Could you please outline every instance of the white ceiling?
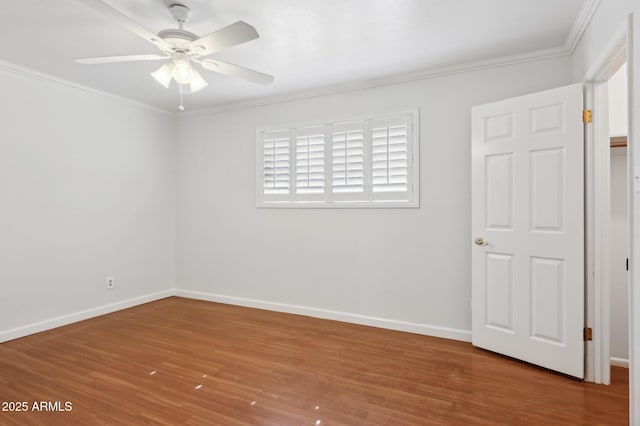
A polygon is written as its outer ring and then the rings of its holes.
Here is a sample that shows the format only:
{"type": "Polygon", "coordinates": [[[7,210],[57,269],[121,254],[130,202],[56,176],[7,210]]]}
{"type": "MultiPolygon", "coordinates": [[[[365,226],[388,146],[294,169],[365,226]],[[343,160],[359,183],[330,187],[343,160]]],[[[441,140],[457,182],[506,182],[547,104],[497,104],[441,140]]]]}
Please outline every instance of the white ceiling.
{"type": "MultiPolygon", "coordinates": [[[[348,84],[476,61],[563,46],[585,0],[538,0],[534,2],[506,0],[106,0],[109,4],[123,12],[153,32],[176,26],[166,9],[167,5],[180,2],[189,6],[194,15],[184,28],[201,36],[241,19],[255,27],[260,35],[259,39],[216,53],[211,57],[274,75],[274,85],[263,87],[204,70],[200,72],[209,83],[208,88],[185,98],[185,106],[191,110],[348,84]]],[[[170,111],[177,111],[178,95],[176,87],[165,89],[148,76],[162,63],[149,62],[84,65],[74,62],[75,58],[101,56],[160,53],[157,48],[84,5],[81,0],[16,0],[3,2],[0,12],[0,59],[21,66],[170,111]]]]}

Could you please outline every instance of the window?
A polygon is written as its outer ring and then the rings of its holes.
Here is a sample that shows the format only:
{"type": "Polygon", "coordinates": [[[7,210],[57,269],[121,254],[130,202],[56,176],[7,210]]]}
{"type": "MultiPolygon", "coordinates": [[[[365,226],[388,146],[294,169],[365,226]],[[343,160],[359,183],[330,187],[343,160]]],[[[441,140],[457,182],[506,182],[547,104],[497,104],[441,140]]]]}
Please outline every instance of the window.
{"type": "Polygon", "coordinates": [[[362,120],[275,130],[257,131],[257,206],[265,207],[418,207],[418,160],[417,111],[362,120]]]}

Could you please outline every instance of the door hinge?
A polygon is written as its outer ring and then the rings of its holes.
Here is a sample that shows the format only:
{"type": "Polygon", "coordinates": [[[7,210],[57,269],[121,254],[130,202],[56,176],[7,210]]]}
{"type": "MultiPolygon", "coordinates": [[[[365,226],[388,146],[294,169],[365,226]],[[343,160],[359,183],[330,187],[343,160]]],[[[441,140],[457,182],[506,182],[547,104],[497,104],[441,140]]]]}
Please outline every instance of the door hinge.
{"type": "Polygon", "coordinates": [[[583,110],[583,123],[585,124],[592,123],[593,117],[593,113],[591,109],[585,109],[587,110],[583,110]]]}
{"type": "Polygon", "coordinates": [[[583,330],[583,340],[586,341],[591,341],[592,339],[592,328],[588,327],[584,327],[583,330]]]}

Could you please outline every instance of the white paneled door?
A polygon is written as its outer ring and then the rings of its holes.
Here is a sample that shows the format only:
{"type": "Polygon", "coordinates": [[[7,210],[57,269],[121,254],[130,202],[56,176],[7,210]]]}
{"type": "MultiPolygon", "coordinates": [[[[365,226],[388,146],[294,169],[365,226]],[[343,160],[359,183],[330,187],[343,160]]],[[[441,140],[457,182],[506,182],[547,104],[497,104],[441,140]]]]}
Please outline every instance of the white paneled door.
{"type": "Polygon", "coordinates": [[[582,85],[573,85],[479,106],[472,109],[472,296],[472,339],[474,345],[580,378],[584,376],[584,350],[583,335],[584,313],[583,118],[582,85]]]}

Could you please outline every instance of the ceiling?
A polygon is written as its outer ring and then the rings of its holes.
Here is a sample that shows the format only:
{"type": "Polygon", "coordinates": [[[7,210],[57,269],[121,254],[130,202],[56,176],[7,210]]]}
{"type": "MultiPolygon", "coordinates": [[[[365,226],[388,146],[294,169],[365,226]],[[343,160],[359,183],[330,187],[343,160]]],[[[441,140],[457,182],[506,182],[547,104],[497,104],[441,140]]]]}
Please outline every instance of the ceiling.
{"type": "MultiPolygon", "coordinates": [[[[560,47],[564,45],[585,0],[539,0],[532,2],[505,0],[105,0],[110,4],[153,32],[177,27],[165,7],[180,2],[190,7],[194,13],[184,28],[201,36],[242,19],[256,28],[261,38],[216,53],[211,57],[274,75],[276,80],[271,86],[263,87],[205,70],[200,72],[209,83],[207,88],[184,98],[187,110],[207,108],[265,98],[288,95],[499,57],[560,47]]],[[[4,3],[0,11],[0,60],[173,112],[177,112],[178,92],[175,86],[165,89],[148,75],[163,63],[148,62],[84,65],[74,62],[76,58],[101,56],[160,53],[157,48],[76,0],[17,0],[4,3]]]]}

